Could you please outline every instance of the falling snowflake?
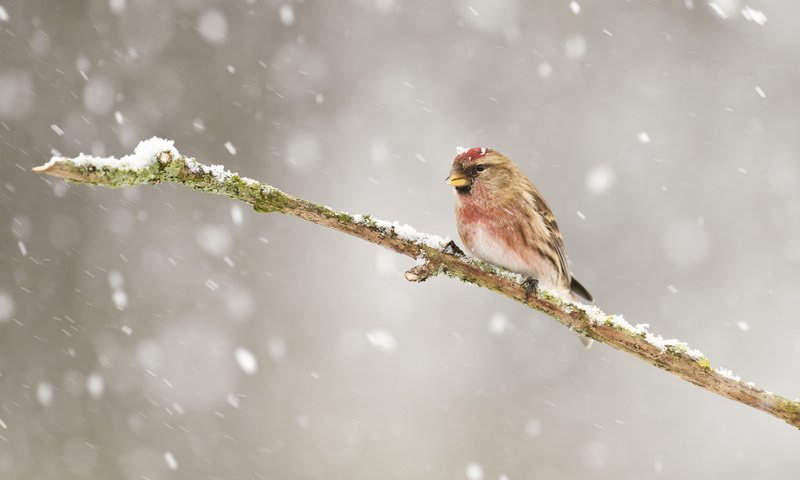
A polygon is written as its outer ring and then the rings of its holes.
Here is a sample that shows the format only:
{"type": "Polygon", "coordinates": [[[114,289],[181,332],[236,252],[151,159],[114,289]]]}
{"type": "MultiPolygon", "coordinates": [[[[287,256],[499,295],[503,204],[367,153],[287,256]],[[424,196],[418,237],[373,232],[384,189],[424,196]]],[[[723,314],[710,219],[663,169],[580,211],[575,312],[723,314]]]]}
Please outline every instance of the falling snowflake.
{"type": "Polygon", "coordinates": [[[249,375],[253,375],[257,372],[258,368],[257,360],[253,353],[249,350],[243,347],[240,347],[235,349],[235,358],[239,366],[245,374],[249,375]]]}

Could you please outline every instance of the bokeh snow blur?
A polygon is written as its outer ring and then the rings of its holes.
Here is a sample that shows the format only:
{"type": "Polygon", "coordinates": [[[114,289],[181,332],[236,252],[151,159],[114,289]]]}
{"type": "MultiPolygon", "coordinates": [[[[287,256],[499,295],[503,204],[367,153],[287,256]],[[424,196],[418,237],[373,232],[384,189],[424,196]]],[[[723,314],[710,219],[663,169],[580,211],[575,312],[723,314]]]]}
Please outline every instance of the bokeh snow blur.
{"type": "Polygon", "coordinates": [[[799,3],[762,0],[562,0],[330,0],[0,0],[0,479],[356,479],[791,478],[800,468],[799,432],[771,417],[709,393],[600,344],[586,352],[574,336],[549,318],[486,291],[442,277],[411,285],[401,275],[414,262],[348,236],[276,214],[263,216],[230,200],[167,185],[113,191],[68,184],[29,172],[55,154],[126,155],[142,139],[156,135],[175,140],[178,150],[342,210],[372,214],[455,239],[452,192],[442,183],[457,146],[492,146],[515,159],[548,197],[559,219],[575,272],[603,308],[702,350],[714,364],[791,398],[800,396],[800,329],[797,310],[800,281],[800,68],[799,3]]]}

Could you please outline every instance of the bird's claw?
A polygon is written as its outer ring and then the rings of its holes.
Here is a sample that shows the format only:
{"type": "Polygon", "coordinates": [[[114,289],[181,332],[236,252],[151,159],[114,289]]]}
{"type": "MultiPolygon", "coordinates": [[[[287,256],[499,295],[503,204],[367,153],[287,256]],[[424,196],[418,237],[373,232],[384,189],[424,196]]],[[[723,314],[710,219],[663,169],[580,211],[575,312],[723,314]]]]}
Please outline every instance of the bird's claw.
{"type": "Polygon", "coordinates": [[[454,255],[459,255],[464,256],[464,252],[457,246],[453,240],[450,240],[444,247],[443,251],[454,255]]]}
{"type": "Polygon", "coordinates": [[[537,279],[531,276],[528,276],[523,283],[523,285],[525,288],[525,303],[527,304],[532,293],[538,293],[538,283],[539,283],[537,279]]]}

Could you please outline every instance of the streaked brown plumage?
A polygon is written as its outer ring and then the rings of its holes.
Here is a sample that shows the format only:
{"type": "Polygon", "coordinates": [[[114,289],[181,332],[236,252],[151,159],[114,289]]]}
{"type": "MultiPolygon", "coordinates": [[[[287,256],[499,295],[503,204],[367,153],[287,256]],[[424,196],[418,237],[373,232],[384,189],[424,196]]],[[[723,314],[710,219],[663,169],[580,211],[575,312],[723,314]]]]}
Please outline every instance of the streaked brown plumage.
{"type": "Polygon", "coordinates": [[[454,159],[447,183],[454,186],[456,191],[456,215],[458,232],[466,248],[471,254],[480,259],[534,279],[544,288],[568,295],[576,294],[592,302],[592,295],[571,275],[561,234],[551,209],[539,191],[511,160],[498,152],[484,148],[474,148],[462,152],[454,159]]]}

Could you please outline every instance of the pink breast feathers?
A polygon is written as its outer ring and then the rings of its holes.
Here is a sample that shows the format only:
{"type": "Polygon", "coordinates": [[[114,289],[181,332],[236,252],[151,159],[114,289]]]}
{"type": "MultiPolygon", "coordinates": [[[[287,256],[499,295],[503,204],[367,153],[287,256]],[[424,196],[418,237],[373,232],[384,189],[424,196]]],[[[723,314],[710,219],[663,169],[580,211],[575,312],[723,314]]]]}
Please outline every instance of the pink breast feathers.
{"type": "MultiPolygon", "coordinates": [[[[458,225],[459,233],[468,252],[477,258],[526,276],[532,276],[538,280],[543,287],[554,290],[559,288],[559,271],[535,249],[526,248],[526,241],[518,224],[518,219],[510,209],[490,207],[488,203],[474,195],[457,202],[456,214],[459,220],[458,225]]],[[[480,192],[474,192],[480,196],[480,192]]]]}

